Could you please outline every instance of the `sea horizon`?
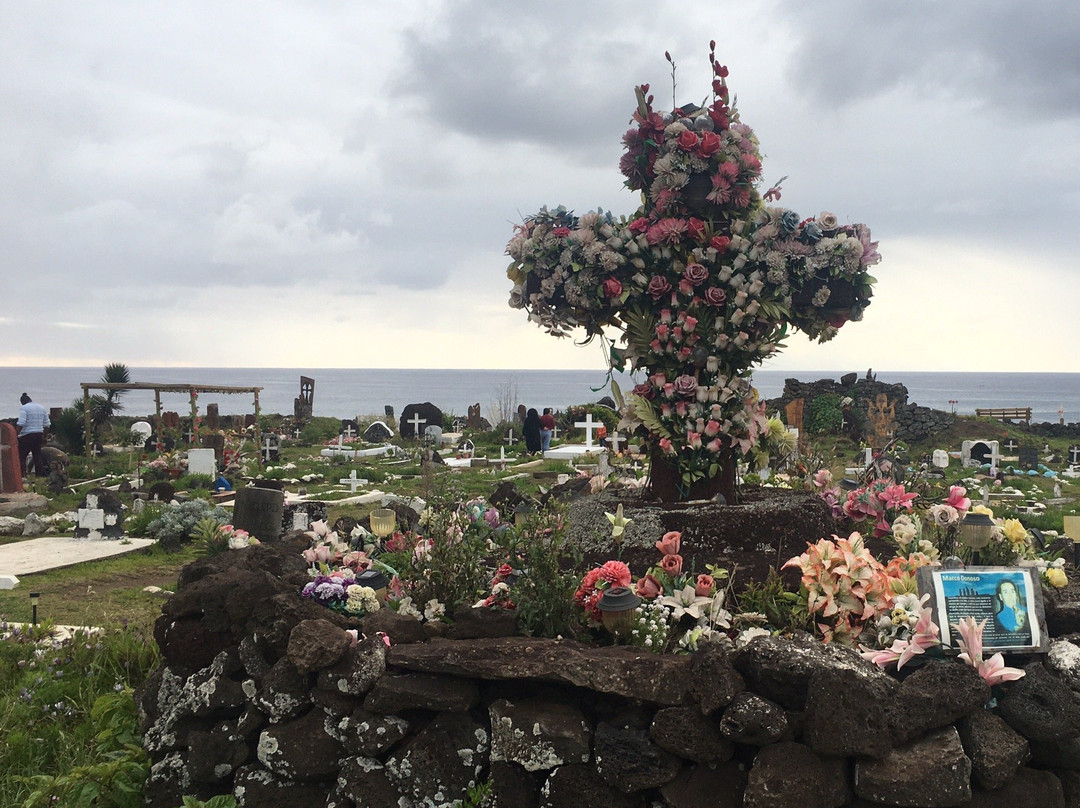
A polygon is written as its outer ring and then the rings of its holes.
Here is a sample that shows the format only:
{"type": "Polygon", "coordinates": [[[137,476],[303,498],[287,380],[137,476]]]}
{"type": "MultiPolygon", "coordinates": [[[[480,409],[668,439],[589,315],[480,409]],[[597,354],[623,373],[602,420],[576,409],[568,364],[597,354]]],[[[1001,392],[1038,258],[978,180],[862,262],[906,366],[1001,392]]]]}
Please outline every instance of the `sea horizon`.
{"type": "MultiPolygon", "coordinates": [[[[129,366],[131,381],[201,387],[260,387],[260,410],[266,414],[291,415],[302,375],[315,378],[314,415],[343,418],[381,416],[388,404],[398,415],[407,404],[430,401],[445,412],[464,417],[470,405],[479,403],[484,417],[512,391],[517,402],[530,407],[564,407],[595,401],[609,393],[607,371],[582,369],[508,369],[290,368],[129,366]]],[[[879,381],[906,385],[909,403],[969,415],[983,407],[1032,407],[1034,422],[1080,422],[1080,373],[897,371],[873,371],[879,381]]],[[[0,417],[15,417],[22,391],[46,407],[69,406],[82,395],[81,383],[98,383],[103,373],[102,366],[0,367],[0,417]]],[[[770,370],[755,371],[752,381],[764,399],[781,396],[786,378],[807,382],[823,379],[837,380],[851,370],[770,370]]],[[[251,394],[205,394],[199,398],[200,412],[210,403],[217,403],[222,414],[242,414],[254,411],[251,394]]],[[[141,416],[154,413],[153,394],[148,391],[129,391],[122,396],[123,414],[141,416]]],[[[162,398],[163,408],[185,414],[190,409],[185,393],[165,393],[162,398]]],[[[632,377],[619,373],[613,376],[624,391],[635,383],[632,377]]]]}

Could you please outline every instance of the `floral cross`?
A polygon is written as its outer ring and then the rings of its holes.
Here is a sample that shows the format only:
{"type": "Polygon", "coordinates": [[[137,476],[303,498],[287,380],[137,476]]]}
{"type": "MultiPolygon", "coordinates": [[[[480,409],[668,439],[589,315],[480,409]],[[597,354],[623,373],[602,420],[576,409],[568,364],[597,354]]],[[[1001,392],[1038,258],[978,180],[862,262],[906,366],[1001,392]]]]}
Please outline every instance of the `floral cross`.
{"type": "Polygon", "coordinates": [[[648,84],[636,88],[637,108],[623,140],[625,151],[619,165],[629,188],[643,192],[643,204],[632,216],[618,218],[599,210],[577,216],[562,206],[527,217],[508,244],[511,307],[526,309],[531,320],[558,337],[582,327],[588,338],[604,335],[604,328],[620,332],[620,341],[609,340],[611,369],[645,371],[646,379],[624,398],[624,425],[642,430],[652,450],[654,491],[663,499],[687,499],[718,492],[734,497],[734,460],[752,449],[765,425],[763,406],[749,380],[752,368],[780,349],[791,326],[822,342],[832,338],[846,321],[861,319],[876,280],[867,271],[881,259],[865,224],[842,224],[829,212],[806,220],[793,211],[765,204],[780,199],[779,185],[759,194],[762,166],[757,137],[740,119],[726,84],[728,69],[717,62],[711,43],[712,103],[706,107],[688,104],[663,114],[654,110],[648,84]],[[658,473],[666,469],[673,484],[657,491],[658,473]]]}

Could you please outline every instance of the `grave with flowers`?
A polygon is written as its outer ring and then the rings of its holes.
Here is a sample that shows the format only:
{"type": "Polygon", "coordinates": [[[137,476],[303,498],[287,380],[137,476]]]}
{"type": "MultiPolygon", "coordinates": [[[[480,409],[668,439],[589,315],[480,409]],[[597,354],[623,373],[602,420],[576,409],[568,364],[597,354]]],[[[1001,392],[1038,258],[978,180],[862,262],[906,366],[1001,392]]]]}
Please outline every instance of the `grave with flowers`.
{"type": "MultiPolygon", "coordinates": [[[[754,449],[768,426],[744,371],[772,351],[787,324],[825,339],[867,304],[876,252],[865,229],[765,208],[754,187],[759,171],[755,141],[728,102],[724,69],[714,62],[716,96],[708,109],[679,108],[665,121],[642,88],[624,171],[648,196],[641,215],[629,221],[548,211],[528,221],[511,246],[524,306],[548,329],[624,327],[625,342],[614,355],[650,372],[648,385],[626,397],[627,425],[651,445],[653,504],[636,504],[613,488],[563,505],[552,492],[532,501],[505,480],[491,498],[440,504],[396,501],[336,530],[319,521],[272,541],[219,553],[186,566],[154,629],[163,661],[138,694],[151,770],[145,803],[152,808],[230,792],[245,806],[442,806],[488,804],[538,808],[603,805],[796,807],[1066,805],[1080,790],[1080,648],[1063,635],[1080,631],[1080,610],[1052,592],[1067,589],[1066,565],[1037,548],[1021,523],[988,513],[978,546],[965,529],[974,506],[963,487],[869,478],[843,492],[823,470],[808,491],[734,491],[735,458],[754,449]],[[975,551],[987,566],[1030,565],[1028,595],[1045,588],[1045,619],[1031,610],[1049,647],[1001,648],[978,614],[963,613],[965,591],[936,613],[918,585],[919,570],[974,562],[975,551]],[[694,503],[720,491],[729,505],[694,503]]],[[[578,478],[573,494],[611,483],[578,478]]]]}

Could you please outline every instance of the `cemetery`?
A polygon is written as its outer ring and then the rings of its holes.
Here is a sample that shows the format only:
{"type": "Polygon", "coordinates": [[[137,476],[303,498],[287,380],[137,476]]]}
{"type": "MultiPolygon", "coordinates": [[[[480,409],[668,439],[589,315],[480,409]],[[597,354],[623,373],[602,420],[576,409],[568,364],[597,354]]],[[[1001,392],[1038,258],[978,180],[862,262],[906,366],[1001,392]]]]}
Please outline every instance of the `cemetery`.
{"type": "Polygon", "coordinates": [[[0,591],[6,743],[0,754],[2,804],[309,807],[406,806],[561,808],[584,803],[627,807],[1080,806],[1080,424],[1049,431],[1011,418],[1011,407],[972,419],[917,406],[902,385],[880,384],[872,374],[788,383],[779,399],[761,400],[750,371],[777,350],[789,326],[824,342],[869,306],[878,254],[868,228],[777,208],[778,186],[760,193],[761,153],[727,91],[727,70],[712,54],[712,102],[659,112],[642,84],[621,170],[645,201],[631,217],[545,209],[525,219],[509,242],[511,303],[556,336],[580,327],[606,344],[612,368],[636,370],[640,384],[558,412],[550,450],[529,450],[525,411],[445,413],[436,401],[388,402],[383,413],[314,417],[317,378],[302,376],[293,414],[261,413],[257,388],[157,387],[187,397],[188,411],[91,419],[90,390],[119,396],[127,385],[86,383],[83,425],[68,417],[47,478],[21,476],[8,423],[0,434],[0,591]],[[87,546],[151,540],[120,557],[9,574],[4,550],[45,537],[69,539],[72,560],[87,546]],[[214,394],[252,393],[254,414],[219,416],[214,394]]]}

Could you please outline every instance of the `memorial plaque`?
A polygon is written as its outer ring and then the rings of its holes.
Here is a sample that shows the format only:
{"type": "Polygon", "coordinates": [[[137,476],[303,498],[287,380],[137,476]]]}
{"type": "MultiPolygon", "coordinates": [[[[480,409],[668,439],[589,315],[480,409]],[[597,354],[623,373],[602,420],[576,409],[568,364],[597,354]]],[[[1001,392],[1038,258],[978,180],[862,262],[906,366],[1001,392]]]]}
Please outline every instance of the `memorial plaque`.
{"type": "Polygon", "coordinates": [[[996,651],[1027,652],[1048,650],[1050,641],[1045,622],[1041,584],[1036,569],[1029,567],[971,567],[956,569],[924,567],[916,571],[919,594],[931,594],[928,604],[940,629],[942,645],[959,651],[959,633],[952,627],[965,617],[972,617],[977,624],[986,621],[983,633],[984,658],[996,651]]]}
{"type": "Polygon", "coordinates": [[[1039,462],[1038,453],[1036,447],[1020,447],[1019,454],[1018,465],[1024,469],[1035,469],[1039,462]]]}

